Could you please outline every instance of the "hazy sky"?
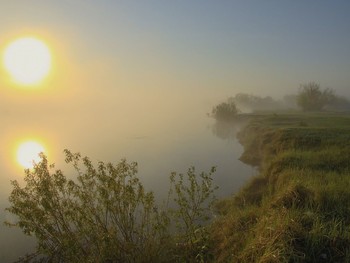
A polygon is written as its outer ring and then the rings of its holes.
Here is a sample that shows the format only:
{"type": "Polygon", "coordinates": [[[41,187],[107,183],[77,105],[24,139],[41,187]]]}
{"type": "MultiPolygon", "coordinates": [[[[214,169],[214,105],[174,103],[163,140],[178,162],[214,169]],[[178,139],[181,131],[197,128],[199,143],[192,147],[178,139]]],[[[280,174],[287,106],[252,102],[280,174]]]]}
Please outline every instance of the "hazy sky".
{"type": "Polygon", "coordinates": [[[310,81],[319,82],[322,86],[335,88],[340,94],[346,93],[349,87],[350,51],[350,1],[325,1],[321,0],[295,1],[268,0],[264,1],[188,1],[143,1],[41,0],[2,0],[0,14],[1,18],[0,33],[6,40],[15,37],[33,33],[48,39],[56,55],[62,60],[67,72],[62,73],[70,86],[74,82],[75,88],[85,87],[87,94],[96,93],[97,84],[101,93],[133,89],[137,94],[151,91],[164,92],[164,96],[170,93],[198,96],[202,101],[211,100],[204,98],[217,94],[216,99],[242,92],[279,96],[297,91],[299,84],[310,81]]]}

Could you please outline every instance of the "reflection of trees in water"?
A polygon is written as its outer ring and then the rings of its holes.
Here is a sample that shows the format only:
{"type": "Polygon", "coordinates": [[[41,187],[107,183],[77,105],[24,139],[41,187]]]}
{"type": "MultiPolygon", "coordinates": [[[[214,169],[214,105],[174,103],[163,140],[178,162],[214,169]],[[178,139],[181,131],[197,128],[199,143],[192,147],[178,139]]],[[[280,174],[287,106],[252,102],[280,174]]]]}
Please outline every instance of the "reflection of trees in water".
{"type": "Polygon", "coordinates": [[[237,123],[221,121],[216,121],[212,126],[212,131],[214,135],[221,139],[226,140],[234,140],[239,129],[239,125],[237,123]]]}

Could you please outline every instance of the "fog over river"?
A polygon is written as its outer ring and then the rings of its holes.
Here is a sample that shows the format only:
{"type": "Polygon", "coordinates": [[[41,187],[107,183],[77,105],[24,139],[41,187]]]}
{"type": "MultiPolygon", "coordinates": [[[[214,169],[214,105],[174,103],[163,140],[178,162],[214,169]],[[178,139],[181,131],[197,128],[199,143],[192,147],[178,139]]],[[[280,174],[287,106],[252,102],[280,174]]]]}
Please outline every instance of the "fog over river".
{"type": "MultiPolygon", "coordinates": [[[[64,121],[64,116],[59,115],[54,119],[47,119],[44,127],[39,125],[44,122],[38,114],[37,120],[30,124],[38,130],[37,137],[46,142],[50,162],[55,163],[56,167],[63,170],[68,177],[74,177],[74,173],[64,162],[63,148],[67,148],[74,152],[79,152],[90,157],[93,162],[102,161],[118,162],[125,157],[129,162],[137,161],[139,170],[138,175],[147,190],[153,190],[159,201],[166,198],[169,187],[169,176],[171,172],[185,173],[189,167],[194,166],[197,172],[208,172],[213,165],[218,168],[214,176],[214,183],[220,187],[216,193],[217,197],[225,197],[237,191],[247,179],[255,173],[254,169],[237,160],[244,149],[235,138],[236,127],[218,124],[203,112],[193,110],[188,114],[169,114],[172,118],[160,118],[156,121],[157,113],[153,111],[153,118],[149,118],[149,126],[144,119],[145,112],[129,112],[129,121],[117,116],[109,124],[98,120],[98,116],[91,115],[91,121],[80,111],[79,120],[86,118],[84,122],[72,122],[72,116],[64,121]]],[[[1,221],[12,220],[12,216],[3,210],[9,205],[7,200],[11,190],[10,181],[15,179],[22,181],[23,173],[22,169],[16,166],[11,147],[11,140],[21,131],[28,130],[28,121],[24,112],[22,118],[17,112],[11,112],[19,116],[18,122],[11,122],[4,117],[4,127],[2,139],[2,145],[9,148],[1,153],[1,200],[1,221]]],[[[33,242],[16,229],[1,225],[0,248],[0,261],[5,262],[15,259],[33,247],[33,242]]],[[[162,115],[167,111],[162,109],[162,115]]],[[[78,118],[78,114],[73,116],[78,118]]]]}

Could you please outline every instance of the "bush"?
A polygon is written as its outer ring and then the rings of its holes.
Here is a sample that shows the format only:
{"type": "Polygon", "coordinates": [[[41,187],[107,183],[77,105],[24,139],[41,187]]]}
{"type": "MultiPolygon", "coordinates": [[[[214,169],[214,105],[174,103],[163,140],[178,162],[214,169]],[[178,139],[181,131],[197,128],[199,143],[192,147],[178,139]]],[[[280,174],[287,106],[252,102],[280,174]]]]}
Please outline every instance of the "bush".
{"type": "Polygon", "coordinates": [[[231,100],[231,102],[229,99],[229,101],[221,103],[213,108],[212,112],[212,116],[218,121],[233,121],[239,112],[239,110],[237,108],[235,103],[231,100]]]}
{"type": "Polygon", "coordinates": [[[204,220],[208,217],[209,208],[215,188],[212,184],[211,176],[215,169],[208,174],[202,173],[198,176],[193,167],[188,170],[187,176],[180,174],[171,174],[171,190],[168,195],[174,200],[172,209],[166,207],[157,207],[153,192],[145,190],[142,184],[136,176],[137,170],[137,163],[127,163],[125,159],[117,164],[99,162],[97,166],[93,165],[89,158],[65,150],[66,162],[72,164],[77,172],[76,180],[67,179],[61,170],[52,171],[53,167],[49,165],[46,157],[41,155],[42,161],[34,166],[32,170],[25,170],[25,186],[21,187],[17,181],[12,181],[13,189],[9,199],[12,207],[6,209],[17,216],[18,220],[15,224],[6,223],[21,228],[25,234],[36,237],[38,242],[37,251],[21,261],[29,262],[36,259],[44,259],[49,262],[172,262],[176,259],[192,258],[194,262],[207,258],[208,249],[203,247],[209,243],[205,234],[204,220]],[[177,244],[184,244],[186,249],[179,250],[177,244]],[[171,223],[177,222],[176,226],[171,223]]]}

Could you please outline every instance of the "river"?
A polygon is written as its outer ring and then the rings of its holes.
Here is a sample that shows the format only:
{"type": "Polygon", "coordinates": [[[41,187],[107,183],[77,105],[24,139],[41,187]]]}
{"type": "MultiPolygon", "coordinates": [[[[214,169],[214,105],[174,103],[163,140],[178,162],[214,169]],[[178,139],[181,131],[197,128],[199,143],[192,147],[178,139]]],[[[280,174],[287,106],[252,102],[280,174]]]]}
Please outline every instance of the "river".
{"type": "MultiPolygon", "coordinates": [[[[83,122],[60,130],[61,132],[50,137],[57,140],[54,145],[63,145],[59,147],[52,147],[50,161],[55,163],[57,168],[65,169],[63,149],[68,148],[72,151],[79,151],[84,155],[89,156],[93,162],[100,160],[117,162],[124,157],[129,161],[137,161],[139,170],[138,175],[148,191],[153,190],[159,200],[166,197],[169,184],[169,176],[171,172],[185,173],[189,167],[194,166],[197,172],[209,171],[212,166],[216,166],[217,170],[214,176],[214,183],[220,187],[215,196],[220,198],[228,196],[237,191],[254,173],[254,169],[238,161],[243,149],[235,137],[236,128],[225,125],[220,125],[204,114],[193,118],[188,116],[181,121],[153,122],[144,130],[135,129],[141,123],[126,126],[127,122],[116,125],[111,125],[107,127],[98,129],[83,122]]],[[[33,248],[33,240],[23,235],[19,230],[0,225],[0,262],[7,262],[13,260],[33,248]]],[[[1,186],[0,205],[1,211],[0,218],[2,222],[12,217],[3,209],[9,205],[7,199],[11,191],[10,180],[15,179],[21,181],[23,173],[18,169],[13,169],[10,164],[9,155],[2,151],[1,160],[1,186]]],[[[10,145],[5,140],[10,138],[14,133],[14,129],[21,129],[20,125],[8,125],[3,132],[3,145],[10,145]]],[[[48,129],[52,134],[58,129],[52,121],[48,129]]],[[[63,122],[58,122],[60,126],[63,122]]],[[[10,122],[11,118],[6,121],[10,122]]]]}

